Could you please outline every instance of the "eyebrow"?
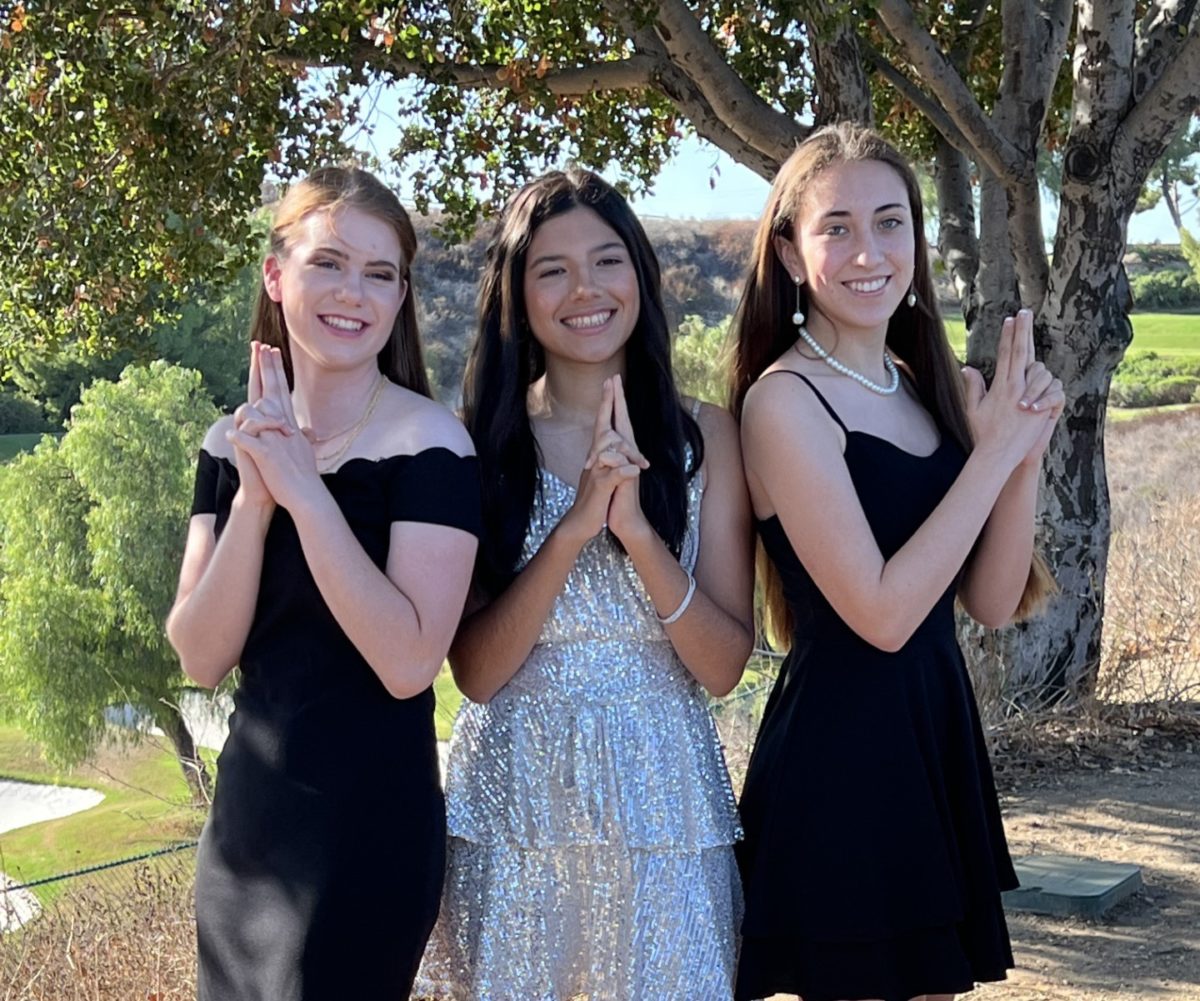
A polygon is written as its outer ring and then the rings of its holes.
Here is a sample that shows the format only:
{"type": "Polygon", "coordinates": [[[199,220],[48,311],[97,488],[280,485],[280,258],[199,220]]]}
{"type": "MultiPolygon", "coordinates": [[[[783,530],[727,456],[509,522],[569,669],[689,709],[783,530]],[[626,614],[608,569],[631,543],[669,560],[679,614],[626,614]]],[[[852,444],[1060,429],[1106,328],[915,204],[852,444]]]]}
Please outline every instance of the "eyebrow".
{"type": "MultiPolygon", "coordinates": [[[[615,249],[624,251],[627,249],[622,241],[616,240],[598,245],[590,249],[588,253],[593,254],[615,249]]],[[[536,267],[546,263],[565,259],[566,255],[562,254],[544,254],[529,262],[526,267],[536,267]]]]}
{"type": "MultiPolygon", "coordinates": [[[[314,253],[324,253],[342,260],[349,260],[349,255],[333,246],[323,245],[314,249],[314,253]]],[[[399,267],[396,262],[384,259],[367,262],[366,267],[388,267],[399,271],[399,267]]]]}
{"type": "MultiPolygon", "coordinates": [[[[878,214],[882,212],[899,209],[907,211],[908,207],[901,203],[887,203],[876,208],[872,214],[878,214]]],[[[851,211],[838,209],[839,210],[832,210],[823,214],[822,219],[833,217],[850,217],[851,211]]]]}

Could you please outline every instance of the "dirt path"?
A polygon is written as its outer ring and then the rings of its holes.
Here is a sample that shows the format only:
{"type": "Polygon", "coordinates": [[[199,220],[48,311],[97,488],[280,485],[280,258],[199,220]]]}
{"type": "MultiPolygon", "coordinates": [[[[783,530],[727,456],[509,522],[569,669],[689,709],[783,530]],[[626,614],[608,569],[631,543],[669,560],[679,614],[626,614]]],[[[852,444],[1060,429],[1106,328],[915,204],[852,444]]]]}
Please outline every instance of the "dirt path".
{"type": "Polygon", "coordinates": [[[1007,984],[984,987],[972,994],[973,1001],[1142,1001],[1200,1001],[1200,752],[1166,754],[1160,765],[1144,770],[1073,771],[1037,779],[1003,798],[1006,828],[1013,856],[1052,852],[1141,864],[1145,888],[1097,922],[1010,914],[1009,922],[1018,966],[1007,984]]]}

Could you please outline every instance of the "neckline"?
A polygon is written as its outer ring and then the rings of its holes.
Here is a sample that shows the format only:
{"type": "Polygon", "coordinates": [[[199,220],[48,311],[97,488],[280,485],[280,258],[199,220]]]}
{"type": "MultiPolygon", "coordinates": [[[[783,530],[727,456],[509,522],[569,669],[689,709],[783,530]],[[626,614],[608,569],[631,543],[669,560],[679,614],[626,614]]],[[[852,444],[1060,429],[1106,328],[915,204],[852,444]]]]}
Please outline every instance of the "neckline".
{"type": "Polygon", "coordinates": [[[539,465],[537,468],[539,475],[553,480],[573,493],[578,491],[578,484],[573,484],[554,473],[547,467],[539,465]]]}
{"type": "Polygon", "coordinates": [[[939,453],[950,439],[944,434],[940,434],[937,444],[931,452],[924,454],[920,454],[912,452],[883,437],[864,430],[854,429],[844,429],[844,433],[847,437],[855,435],[876,441],[888,446],[895,451],[909,458],[920,461],[931,459],[939,453]]]}
{"type": "MultiPolygon", "coordinates": [[[[457,460],[473,460],[477,457],[473,455],[462,456],[445,446],[430,446],[413,453],[399,453],[394,455],[372,458],[357,456],[345,460],[334,469],[318,474],[322,479],[335,477],[344,470],[358,463],[377,466],[396,461],[413,459],[433,453],[442,452],[457,460]]],[[[226,464],[236,473],[238,468],[232,459],[222,456],[215,456],[202,447],[201,451],[215,461],[226,464]]]]}

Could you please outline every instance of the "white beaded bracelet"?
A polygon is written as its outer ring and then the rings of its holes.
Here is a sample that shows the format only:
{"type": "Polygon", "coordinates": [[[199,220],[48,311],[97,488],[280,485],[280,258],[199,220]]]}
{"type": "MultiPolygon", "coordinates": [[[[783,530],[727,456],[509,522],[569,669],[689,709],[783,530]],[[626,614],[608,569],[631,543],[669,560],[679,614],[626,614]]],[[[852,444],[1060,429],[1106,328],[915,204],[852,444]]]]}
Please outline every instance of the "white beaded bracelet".
{"type": "Polygon", "coordinates": [[[673,623],[679,619],[685,612],[689,606],[695,593],[696,582],[692,572],[684,570],[688,578],[688,584],[686,592],[678,607],[669,615],[665,617],[655,614],[660,624],[667,625],[673,623]]]}

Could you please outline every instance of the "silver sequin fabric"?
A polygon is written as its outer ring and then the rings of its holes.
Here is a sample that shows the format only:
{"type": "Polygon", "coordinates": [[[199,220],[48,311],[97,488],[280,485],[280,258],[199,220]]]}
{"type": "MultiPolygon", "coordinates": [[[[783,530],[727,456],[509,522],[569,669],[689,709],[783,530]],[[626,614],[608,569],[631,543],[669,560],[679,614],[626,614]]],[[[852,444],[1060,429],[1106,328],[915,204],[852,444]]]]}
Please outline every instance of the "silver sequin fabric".
{"type": "MultiPolygon", "coordinates": [[[[441,913],[427,950],[413,997],[463,1001],[730,1001],[742,894],[731,846],[742,834],[725,763],[705,694],[675,655],[631,562],[605,532],[585,545],[527,661],[487,706],[465,702],[454,727],[447,774],[448,864],[441,913]]],[[[522,565],[532,557],[575,499],[573,487],[543,472],[522,554],[522,565]]],[[[680,563],[690,570],[696,562],[703,485],[696,476],[689,491],[689,523],[680,563]]]]}

